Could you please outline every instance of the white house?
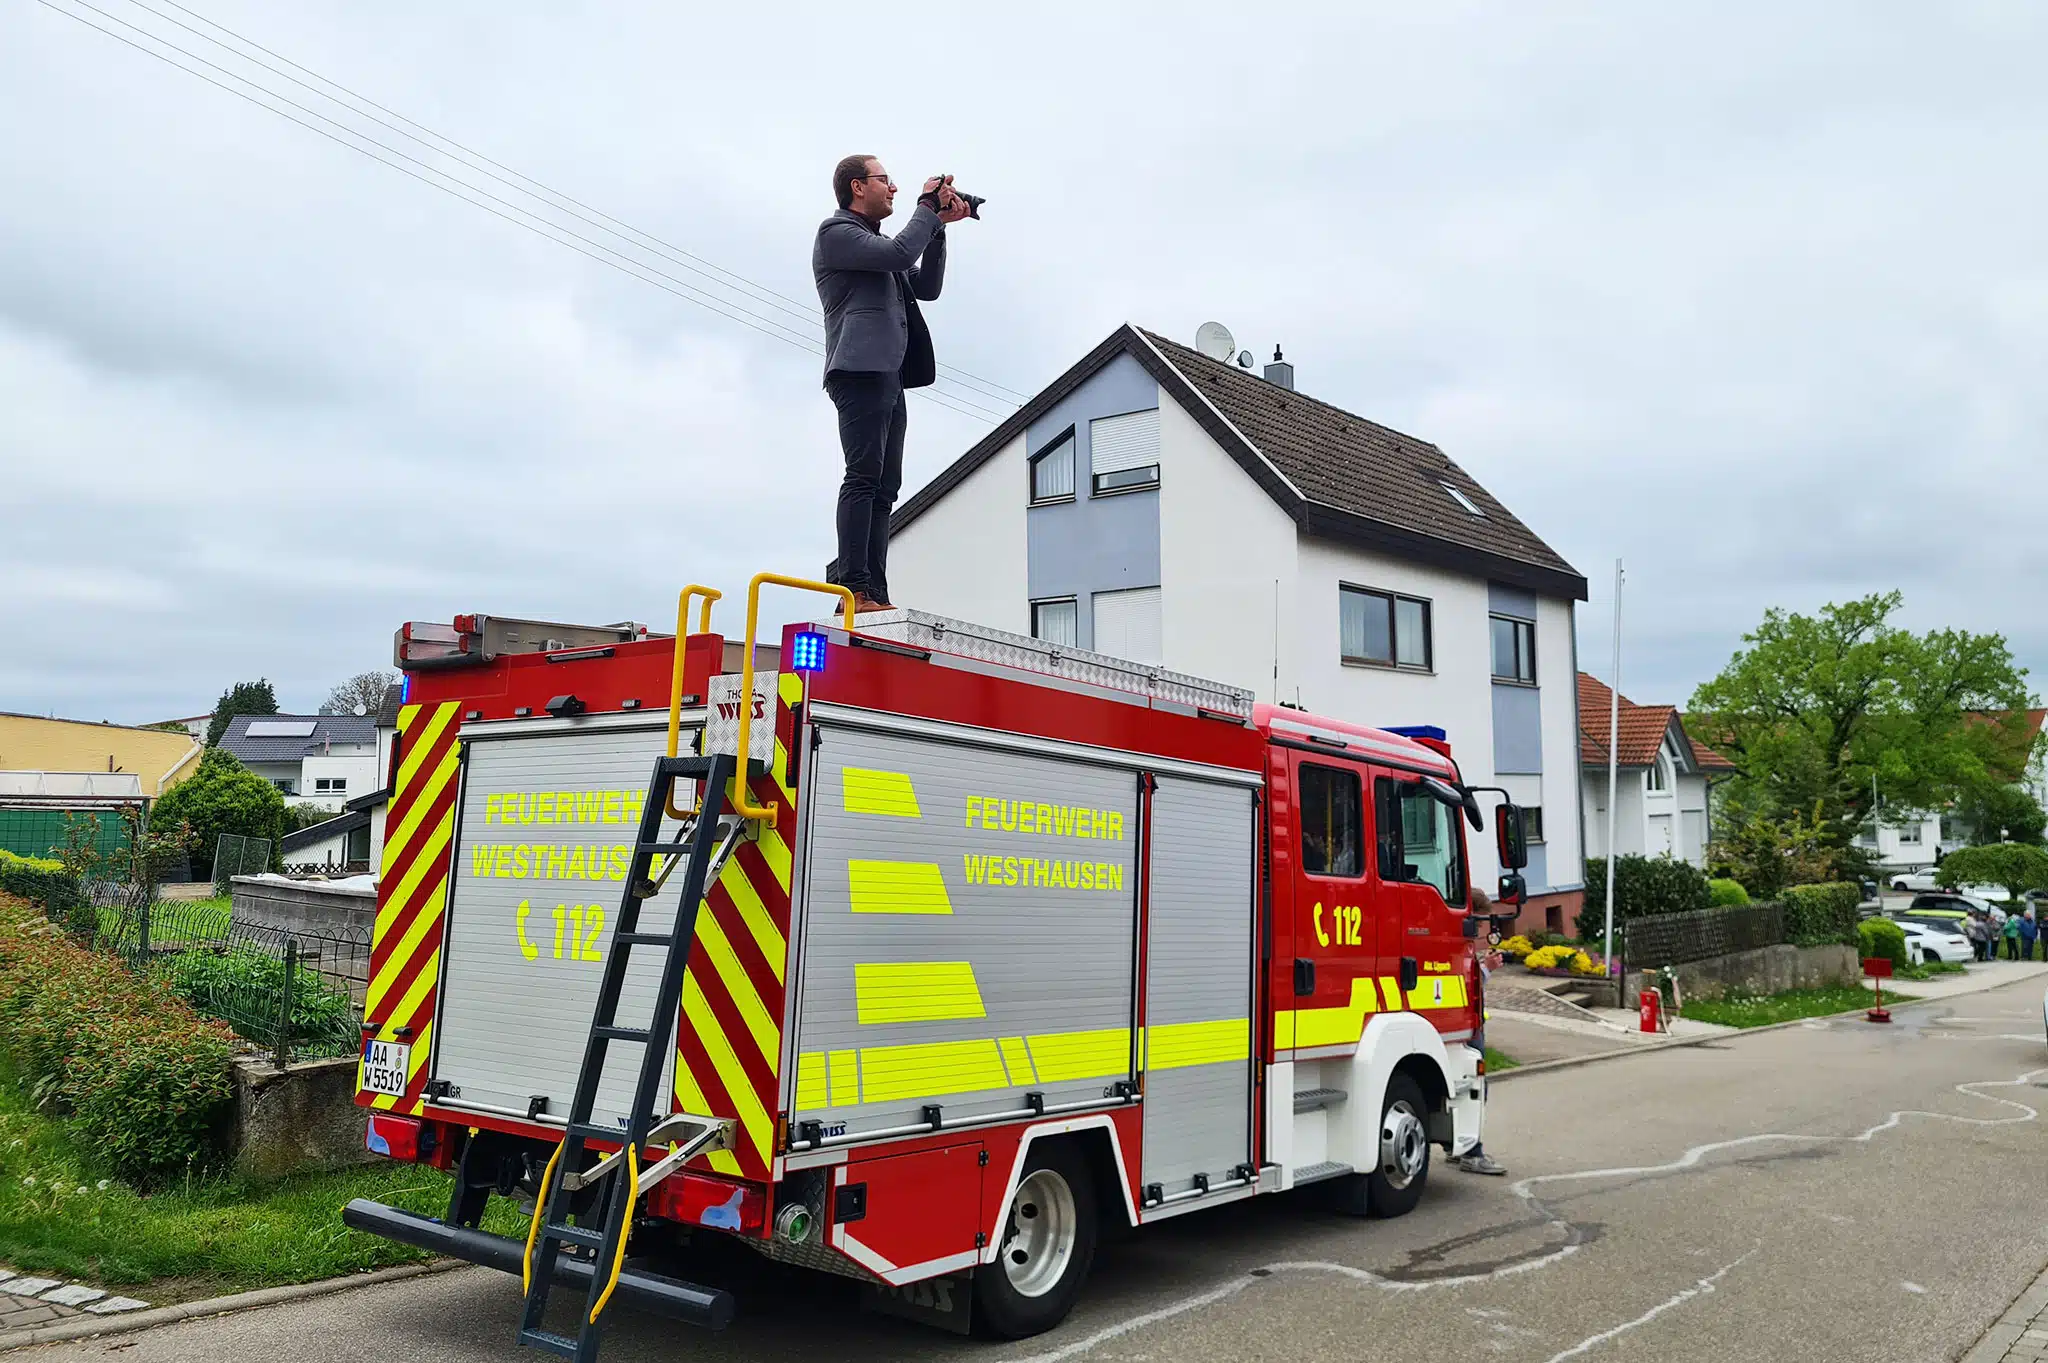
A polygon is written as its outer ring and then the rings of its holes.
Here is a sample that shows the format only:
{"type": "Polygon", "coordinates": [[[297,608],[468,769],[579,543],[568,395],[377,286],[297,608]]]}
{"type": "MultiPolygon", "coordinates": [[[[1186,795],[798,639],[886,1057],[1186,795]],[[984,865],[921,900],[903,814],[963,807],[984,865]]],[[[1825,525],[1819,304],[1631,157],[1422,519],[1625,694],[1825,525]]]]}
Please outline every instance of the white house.
{"type": "Polygon", "coordinates": [[[328,806],[338,811],[348,802],[379,787],[375,723],[373,717],[338,715],[242,715],[233,717],[219,745],[278,788],[288,804],[328,806]]]}
{"type": "MultiPolygon", "coordinates": [[[[1975,831],[1966,819],[1927,811],[1865,825],[1856,834],[1856,843],[1871,852],[1885,873],[1905,872],[1931,867],[1940,855],[1973,842],[1975,831]]],[[[2044,721],[2048,721],[2048,708],[2033,708],[2020,713],[2026,755],[2015,787],[2031,796],[2037,803],[2048,809],[2048,744],[2042,740],[2044,721]]],[[[1988,720],[2002,720],[2007,717],[2000,712],[1974,712],[1988,720]]]]}
{"type": "MultiPolygon", "coordinates": [[[[1244,686],[1266,699],[1377,727],[1428,725],[1444,730],[1468,783],[1502,785],[1532,811],[1531,901],[1554,923],[1570,917],[1583,890],[1573,603],[1586,598],[1586,580],[1437,447],[1295,391],[1292,366],[1276,360],[1262,376],[1125,324],[899,508],[891,521],[890,586],[896,602],[1244,686]]],[[[1489,885],[1497,870],[1490,837],[1472,840],[1476,882],[1489,885]]]]}
{"type": "MultiPolygon", "coordinates": [[[[1713,781],[1733,773],[1734,765],[1714,750],[1690,740],[1676,706],[1640,706],[1622,695],[1619,700],[1619,743],[1616,749],[1614,843],[1620,855],[1668,856],[1704,868],[1711,831],[1711,792],[1713,781]]],[[[1609,686],[1582,672],[1577,678],[1587,856],[1607,857],[1610,712],[1614,698],[1609,686]]]]}

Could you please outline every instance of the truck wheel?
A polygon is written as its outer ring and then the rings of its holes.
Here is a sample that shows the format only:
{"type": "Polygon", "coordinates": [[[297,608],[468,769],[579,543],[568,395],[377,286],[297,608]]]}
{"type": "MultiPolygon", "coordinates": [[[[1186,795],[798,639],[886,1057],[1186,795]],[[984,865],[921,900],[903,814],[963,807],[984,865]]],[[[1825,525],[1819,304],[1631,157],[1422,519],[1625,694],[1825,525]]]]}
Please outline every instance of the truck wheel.
{"type": "Polygon", "coordinates": [[[1330,1181],[1330,1205],[1346,1215],[1388,1218],[1404,1215],[1418,1204],[1427,1177],[1430,1155],[1426,1124],[1427,1103],[1418,1084],[1409,1075],[1397,1074],[1391,1078],[1385,1092],[1377,1146],[1379,1164],[1372,1172],[1349,1175],[1330,1181]]]}
{"type": "Polygon", "coordinates": [[[1096,1190],[1087,1165],[1068,1144],[1042,1141],[1034,1146],[1000,1229],[1001,1247],[994,1261],[976,1268],[973,1281],[976,1329],[1006,1340],[1031,1336],[1055,1327],[1070,1313],[1090,1268],[1098,1237],[1096,1190]]]}

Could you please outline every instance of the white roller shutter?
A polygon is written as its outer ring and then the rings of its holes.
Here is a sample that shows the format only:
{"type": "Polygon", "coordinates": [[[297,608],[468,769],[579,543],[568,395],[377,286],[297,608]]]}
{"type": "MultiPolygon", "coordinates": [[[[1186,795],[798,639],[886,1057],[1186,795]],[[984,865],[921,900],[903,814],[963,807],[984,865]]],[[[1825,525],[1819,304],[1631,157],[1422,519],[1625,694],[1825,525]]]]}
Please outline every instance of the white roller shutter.
{"type": "Polygon", "coordinates": [[[1159,415],[1157,408],[1093,420],[1090,424],[1091,464],[1093,473],[1099,475],[1152,466],[1159,463],[1159,415]]]}
{"type": "Polygon", "coordinates": [[[1094,593],[1092,600],[1093,618],[1093,651],[1138,662],[1157,663],[1162,662],[1163,648],[1160,587],[1132,589],[1094,593]]]}

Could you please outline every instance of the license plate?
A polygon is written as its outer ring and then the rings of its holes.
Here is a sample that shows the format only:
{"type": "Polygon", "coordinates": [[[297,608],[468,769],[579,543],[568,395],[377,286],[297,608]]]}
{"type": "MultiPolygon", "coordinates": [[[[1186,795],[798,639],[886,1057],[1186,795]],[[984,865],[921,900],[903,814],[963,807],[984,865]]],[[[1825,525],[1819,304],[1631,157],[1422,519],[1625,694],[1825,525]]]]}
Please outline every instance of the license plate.
{"type": "Polygon", "coordinates": [[[393,1096],[404,1096],[411,1067],[409,1045],[373,1040],[365,1042],[360,1087],[361,1091],[393,1096]]]}

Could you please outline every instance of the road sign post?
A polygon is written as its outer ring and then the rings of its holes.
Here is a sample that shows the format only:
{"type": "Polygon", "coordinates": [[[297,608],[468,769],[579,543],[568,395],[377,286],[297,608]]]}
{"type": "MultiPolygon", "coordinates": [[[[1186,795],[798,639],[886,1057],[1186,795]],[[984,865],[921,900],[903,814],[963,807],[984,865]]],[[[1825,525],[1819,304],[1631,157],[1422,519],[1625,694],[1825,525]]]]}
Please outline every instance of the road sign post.
{"type": "Polygon", "coordinates": [[[1874,1006],[1866,1013],[1868,1020],[1877,1023],[1890,1023],[1891,1014],[1882,1004],[1881,979],[1893,977],[1893,963],[1888,957],[1863,958],[1862,963],[1865,974],[1872,978],[1875,996],[1874,1006]]]}

